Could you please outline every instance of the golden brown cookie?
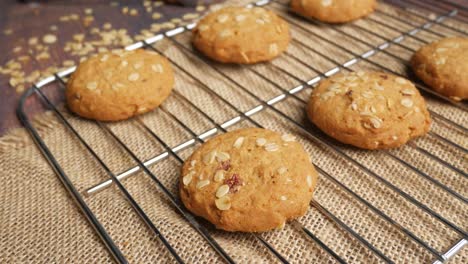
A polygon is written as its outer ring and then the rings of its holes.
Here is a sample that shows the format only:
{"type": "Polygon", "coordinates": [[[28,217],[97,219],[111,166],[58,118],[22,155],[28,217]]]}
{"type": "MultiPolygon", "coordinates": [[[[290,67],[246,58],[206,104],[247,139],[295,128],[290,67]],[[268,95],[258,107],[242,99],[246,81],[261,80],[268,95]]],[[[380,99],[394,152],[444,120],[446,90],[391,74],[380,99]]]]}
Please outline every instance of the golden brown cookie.
{"type": "Polygon", "coordinates": [[[303,16],[312,18],[329,23],[342,23],[347,22],[366,16],[374,11],[376,4],[376,0],[291,0],[291,7],[294,11],[303,16]]]}
{"type": "Polygon", "coordinates": [[[385,73],[361,72],[354,73],[340,74],[324,80],[315,88],[309,102],[307,112],[311,121],[328,135],[344,143],[367,149],[381,149],[399,147],[411,139],[423,135],[429,131],[431,120],[424,99],[412,83],[406,79],[385,73]]]}
{"type": "Polygon", "coordinates": [[[447,38],[434,42],[419,49],[413,56],[411,61],[413,69],[417,76],[425,82],[429,86],[440,94],[450,97],[456,100],[463,100],[468,99],[468,38],[455,37],[451,38],[447,38]]]}
{"type": "Polygon", "coordinates": [[[269,130],[254,128],[247,128],[238,130],[221,135],[209,140],[196,150],[184,163],[180,183],[180,193],[183,203],[191,212],[208,220],[218,228],[230,231],[260,232],[282,227],[287,221],[303,215],[308,210],[317,181],[317,174],[308,155],[292,135],[288,134],[281,135],[269,130]]]}
{"type": "Polygon", "coordinates": [[[226,63],[237,63],[250,64],[258,62],[271,60],[283,52],[287,47],[290,40],[289,27],[287,23],[272,12],[262,8],[256,7],[252,8],[234,7],[228,7],[209,14],[200,21],[193,31],[193,43],[195,47],[207,56],[215,60],[226,63]]]}
{"type": "Polygon", "coordinates": [[[69,109],[82,117],[105,121],[114,121],[126,119],[135,115],[147,112],[157,107],[169,96],[174,84],[174,73],[167,59],[153,52],[144,50],[128,51],[117,51],[101,53],[86,60],[79,65],[67,83],[66,98],[69,109]]]}

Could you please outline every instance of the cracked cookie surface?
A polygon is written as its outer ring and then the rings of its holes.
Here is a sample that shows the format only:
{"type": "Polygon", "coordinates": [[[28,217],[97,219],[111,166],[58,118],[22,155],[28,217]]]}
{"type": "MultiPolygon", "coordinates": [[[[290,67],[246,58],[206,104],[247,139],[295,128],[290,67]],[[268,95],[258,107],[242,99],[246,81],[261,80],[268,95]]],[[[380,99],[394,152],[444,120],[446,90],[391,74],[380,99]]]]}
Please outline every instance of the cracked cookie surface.
{"type": "Polygon", "coordinates": [[[317,174],[308,155],[292,135],[288,134],[281,135],[273,131],[256,128],[248,128],[234,131],[212,138],[202,145],[185,161],[182,170],[179,187],[181,198],[184,204],[191,212],[208,220],[218,228],[229,231],[260,232],[282,227],[287,221],[305,214],[310,205],[314,189],[317,183],[317,174]]]}
{"type": "Polygon", "coordinates": [[[389,74],[377,72],[364,72],[360,71],[344,74],[338,74],[322,81],[313,91],[307,109],[309,119],[319,128],[327,134],[341,142],[366,149],[381,149],[399,147],[411,139],[425,134],[429,131],[431,120],[424,99],[412,83],[406,79],[389,74]]]}
{"type": "Polygon", "coordinates": [[[86,118],[104,121],[114,121],[126,119],[152,110],[161,104],[169,95],[174,85],[174,73],[167,59],[154,52],[142,50],[128,51],[117,50],[110,52],[100,53],[80,63],[68,82],[65,95],[69,109],[79,115],[86,118]]]}
{"type": "Polygon", "coordinates": [[[419,49],[413,56],[411,60],[412,68],[418,77],[435,91],[458,101],[468,99],[468,38],[452,37],[454,38],[447,38],[434,42],[419,49]]]}
{"type": "Polygon", "coordinates": [[[344,23],[366,16],[374,11],[377,4],[375,0],[292,0],[290,4],[292,9],[297,13],[303,16],[312,18],[329,23],[344,23]]]}
{"type": "Polygon", "coordinates": [[[268,10],[257,7],[252,8],[236,7],[227,7],[209,14],[202,19],[194,29],[192,42],[196,48],[208,57],[219,62],[232,63],[251,64],[264,61],[268,61],[280,55],[287,47],[290,40],[289,29],[289,25],[274,13],[268,10]]]}

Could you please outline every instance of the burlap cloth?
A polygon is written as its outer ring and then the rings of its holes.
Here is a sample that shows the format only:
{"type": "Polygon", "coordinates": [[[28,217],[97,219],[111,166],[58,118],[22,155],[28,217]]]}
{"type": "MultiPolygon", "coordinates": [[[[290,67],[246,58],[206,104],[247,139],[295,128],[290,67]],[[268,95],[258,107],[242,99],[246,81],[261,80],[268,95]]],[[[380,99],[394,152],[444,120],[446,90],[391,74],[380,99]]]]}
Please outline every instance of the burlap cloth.
{"type": "MultiPolygon", "coordinates": [[[[112,258],[61,184],[59,180],[24,130],[19,130],[2,138],[0,160],[0,263],[72,263],[76,262],[95,263],[113,262],[112,258]]],[[[316,164],[440,252],[445,252],[461,236],[375,179],[309,137],[294,124],[268,108],[252,118],[266,128],[294,133],[304,145],[316,164]]],[[[435,257],[321,174],[315,199],[326,208],[391,259],[400,263],[430,263],[435,257]]],[[[169,262],[173,260],[158,238],[145,226],[116,187],[112,187],[84,199],[131,263],[169,262]]],[[[164,195],[147,175],[140,173],[122,182],[182,258],[187,262],[210,263],[222,261],[208,245],[176,211],[164,195]]],[[[466,205],[399,163],[380,152],[361,151],[332,142],[336,146],[439,214],[466,230],[468,213],[466,205]]],[[[34,125],[78,190],[82,191],[108,178],[104,171],[75,138],[51,113],[35,117],[34,125]]],[[[193,56],[184,53],[168,39],[154,46],[197,77],[243,112],[257,105],[259,101],[215,72],[209,66],[193,56]]],[[[347,261],[357,263],[374,263],[382,261],[368,249],[336,225],[312,205],[309,212],[298,221],[347,261]]],[[[266,233],[261,235],[292,263],[330,263],[336,261],[292,224],[288,224],[284,230],[266,233]]],[[[115,174],[137,165],[114,141],[93,123],[72,116],[61,107],[66,117],[115,174]]],[[[221,123],[238,114],[214,95],[206,92],[197,81],[177,68],[176,90],[190,100],[215,121],[221,123]]],[[[253,235],[218,231],[205,224],[213,237],[238,262],[272,262],[277,261],[253,235]]],[[[468,190],[467,179],[408,146],[391,152],[466,197],[468,190]]],[[[108,125],[141,159],[146,160],[165,150],[133,120],[108,125]]],[[[260,98],[266,100],[280,93],[276,87],[244,67],[219,65],[210,62],[260,98]]],[[[190,138],[190,134],[160,109],[142,117],[144,122],[171,147],[190,138]]],[[[173,114],[196,133],[202,133],[214,125],[175,93],[164,105],[165,109],[173,114]]],[[[414,142],[463,171],[467,170],[466,156],[461,152],[429,135],[414,142]]],[[[293,26],[292,33],[295,38],[339,62],[344,62],[353,55],[293,26]]],[[[326,27],[311,24],[295,17],[287,16],[323,37],[345,46],[351,51],[360,54],[370,48],[326,27]]],[[[150,168],[176,197],[180,164],[172,156],[150,168]]],[[[275,106],[316,135],[322,135],[308,124],[301,101],[290,98],[275,106]]],[[[327,71],[334,63],[293,43],[288,51],[318,70],[327,71]]],[[[298,81],[283,74],[269,64],[250,67],[287,90],[298,85],[298,81]]],[[[461,124],[468,124],[466,113],[435,99],[427,97],[430,109],[461,124]]],[[[317,74],[285,55],[272,62],[306,81],[317,74]]],[[[432,131],[467,148],[466,135],[435,118],[432,131]]],[[[404,74],[407,70],[403,62],[383,53],[372,56],[371,60],[404,74]]],[[[359,20],[355,24],[386,37],[399,36],[398,32],[369,20],[359,20]]],[[[379,9],[412,21],[415,25],[422,23],[422,19],[382,2],[379,9]]],[[[383,43],[383,39],[363,32],[350,25],[336,27],[372,43],[383,43]]],[[[412,28],[379,12],[370,17],[377,21],[383,21],[405,31],[412,28]]],[[[387,51],[405,60],[410,58],[412,51],[393,45],[387,51]]],[[[468,254],[466,249],[453,258],[452,263],[468,263],[468,254]]],[[[442,34],[455,35],[460,33],[435,25],[432,30],[442,34]]],[[[189,34],[182,34],[174,38],[190,49],[189,34]]],[[[414,50],[423,43],[409,38],[402,43],[414,50]]],[[[416,37],[429,41],[438,38],[433,33],[421,32],[416,37]]],[[[360,61],[353,69],[376,69],[375,65],[360,61]]],[[[268,5],[283,15],[285,8],[277,3],[268,5]]],[[[446,22],[466,31],[468,27],[454,20],[446,22]]],[[[307,99],[311,89],[307,89],[296,95],[301,99],[307,99]]],[[[253,126],[248,120],[229,129],[253,126]]],[[[194,149],[190,148],[179,153],[186,158],[194,149]]],[[[63,87],[51,85],[43,89],[63,89],[63,87]]]]}

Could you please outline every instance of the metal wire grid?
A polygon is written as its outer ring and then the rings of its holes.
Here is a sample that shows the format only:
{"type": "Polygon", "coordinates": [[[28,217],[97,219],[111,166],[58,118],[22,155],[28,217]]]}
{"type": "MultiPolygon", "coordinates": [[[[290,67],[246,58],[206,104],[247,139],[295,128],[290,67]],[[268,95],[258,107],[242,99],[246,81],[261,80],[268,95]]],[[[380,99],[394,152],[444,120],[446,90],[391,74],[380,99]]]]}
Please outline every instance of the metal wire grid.
{"type": "MultiPolygon", "coordinates": [[[[275,105],[290,98],[301,104],[307,103],[299,94],[320,81],[341,71],[352,71],[352,66],[361,61],[391,73],[401,75],[390,68],[370,60],[372,56],[383,53],[402,63],[406,63],[403,59],[386,50],[391,46],[397,46],[412,52],[415,50],[403,44],[403,40],[413,39],[423,43],[428,42],[416,35],[422,32],[444,38],[444,35],[430,28],[436,25],[464,35],[468,33],[443,23],[446,19],[456,17],[458,10],[454,9],[427,21],[425,16],[411,11],[413,15],[425,20],[423,24],[416,25],[414,21],[407,21],[393,14],[377,11],[381,15],[398,21],[413,28],[394,38],[389,38],[358,25],[353,25],[356,29],[387,41],[377,46],[365,39],[361,39],[338,27],[331,27],[333,31],[371,48],[367,51],[359,54],[316,33],[295,18],[283,13],[278,14],[289,22],[293,29],[312,35],[354,57],[344,63],[339,63],[326,54],[321,53],[300,39],[293,38],[292,43],[329,61],[334,67],[323,73],[292,53],[286,52],[285,56],[318,74],[313,79],[303,80],[272,63],[267,63],[270,67],[302,84],[287,90],[280,84],[270,79],[254,67],[245,67],[248,71],[265,81],[282,93],[268,100],[263,100],[244,85],[183,44],[176,36],[191,30],[195,24],[177,28],[125,48],[129,50],[144,48],[164,54],[155,44],[167,40],[189,58],[193,58],[202,63],[221,76],[223,80],[237,87],[259,103],[248,111],[242,111],[175,60],[168,57],[176,70],[188,76],[206,92],[218,100],[226,107],[237,113],[236,116],[222,123],[218,122],[180,92],[173,90],[174,95],[211,123],[213,128],[198,134],[164,106],[159,109],[191,135],[192,139],[172,147],[150,128],[140,117],[136,118],[137,123],[157,142],[166,150],[149,160],[142,160],[105,124],[99,122],[95,123],[126,152],[138,165],[118,174],[113,173],[109,167],[44,93],[44,87],[56,81],[64,87],[67,77],[74,71],[74,67],[43,80],[27,91],[22,97],[17,115],[29,131],[43,153],[111,253],[119,263],[127,263],[125,257],[92,211],[31,123],[24,109],[25,100],[35,94],[49,108],[54,112],[63,124],[81,143],[89,153],[111,178],[84,191],[86,195],[92,195],[114,183],[122,193],[143,221],[160,240],[177,263],[184,263],[183,259],[126,188],[120,181],[142,170],[162,191],[174,208],[227,263],[235,263],[235,261],[200,222],[184,209],[180,202],[149,168],[168,157],[172,157],[182,165],[183,159],[179,153],[183,150],[195,145],[220,132],[225,133],[228,128],[245,121],[257,127],[264,127],[251,117],[265,110],[271,111],[297,128],[309,139],[344,159],[445,225],[460,236],[460,240],[455,243],[445,252],[441,252],[392,218],[319,166],[314,164],[321,175],[335,184],[363,205],[410,238],[416,243],[434,256],[434,263],[442,263],[455,254],[467,244],[467,231],[433,210],[368,167],[321,134],[317,133],[291,117],[275,105]]],[[[384,253],[317,201],[311,204],[337,226],[359,242],[384,262],[393,263],[392,258],[384,253]]],[[[466,205],[466,197],[424,172],[391,151],[378,151],[382,154],[396,161],[457,199],[466,205]]],[[[298,221],[293,221],[291,225],[300,230],[339,263],[347,263],[344,257],[339,255],[307,228],[298,221]]],[[[412,141],[409,146],[419,153],[451,170],[461,177],[468,177],[465,172],[412,141]]],[[[283,255],[260,234],[253,234],[254,238],[268,250],[279,262],[288,263],[287,258],[283,255]]],[[[459,124],[431,109],[431,114],[436,122],[444,123],[452,129],[466,133],[467,129],[463,124],[459,124]]],[[[456,108],[466,111],[465,105],[435,93],[419,82],[416,86],[424,92],[452,104],[456,108]]],[[[468,150],[440,134],[429,131],[429,135],[441,142],[465,154],[468,150]]],[[[272,8],[284,8],[284,2],[263,0],[248,6],[264,6],[268,4],[272,8]]],[[[410,1],[418,8],[441,11],[440,7],[435,6],[427,7],[418,1],[410,1]]],[[[398,28],[373,18],[367,18],[386,28],[400,32],[398,28]]]]}

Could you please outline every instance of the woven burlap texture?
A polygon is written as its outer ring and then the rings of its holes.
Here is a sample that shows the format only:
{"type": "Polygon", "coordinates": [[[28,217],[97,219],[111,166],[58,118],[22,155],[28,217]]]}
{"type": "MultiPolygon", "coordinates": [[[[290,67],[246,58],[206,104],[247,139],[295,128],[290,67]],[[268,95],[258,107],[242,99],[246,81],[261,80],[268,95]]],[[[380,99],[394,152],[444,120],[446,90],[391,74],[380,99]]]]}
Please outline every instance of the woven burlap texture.
{"type": "MultiPolygon", "coordinates": [[[[175,118],[198,135],[237,115],[237,111],[246,111],[281,93],[280,88],[290,89],[317,75],[312,69],[294,60],[292,56],[299,58],[318,71],[324,72],[335,66],[331,59],[341,63],[371,48],[328,27],[312,23],[288,14],[284,5],[272,2],[268,7],[317,35],[302,30],[297,26],[292,27],[293,37],[311,47],[315,53],[293,42],[287,53],[270,64],[250,66],[220,65],[193,55],[189,32],[153,45],[170,58],[177,73],[175,93],[159,109],[141,117],[142,121],[171,147],[192,138],[191,134],[175,118]],[[348,52],[329,43],[325,39],[345,46],[348,52]],[[285,69],[299,79],[286,75],[274,66],[285,69]],[[223,72],[224,76],[213,70],[212,65],[223,72]],[[205,113],[210,119],[193,107],[192,103],[205,113]],[[226,75],[240,84],[228,81],[226,75]],[[224,103],[217,95],[228,100],[224,103]]],[[[17,132],[12,136],[7,136],[0,157],[0,263],[98,263],[113,262],[112,258],[39,151],[24,132],[17,132]]],[[[336,153],[308,133],[325,140],[445,218],[466,231],[468,212],[465,204],[381,151],[362,151],[342,145],[326,137],[308,123],[304,109],[304,100],[308,99],[311,89],[307,88],[296,95],[274,106],[288,118],[268,108],[252,117],[253,121],[267,128],[296,135],[310,154],[315,164],[435,249],[443,252],[460,239],[460,235],[371,176],[336,153]]],[[[428,251],[368,208],[322,173],[314,199],[389,258],[398,263],[431,263],[435,258],[428,251]]],[[[162,243],[138,217],[117,187],[113,186],[84,199],[129,261],[135,263],[165,263],[174,261],[162,243]]],[[[223,260],[175,209],[167,197],[147,174],[140,172],[122,182],[180,256],[188,263],[214,263],[223,260]]],[[[66,127],[51,113],[41,116],[35,124],[46,144],[79,191],[83,192],[88,188],[109,178],[107,174],[66,127]]],[[[312,205],[307,214],[297,220],[344,259],[353,263],[378,263],[382,260],[312,205]]],[[[112,171],[116,174],[138,164],[104,131],[92,122],[75,117],[59,104],[59,110],[112,171]]],[[[261,236],[292,263],[332,263],[337,262],[293,224],[288,224],[283,230],[265,233],[261,236]]],[[[209,232],[234,260],[243,263],[267,263],[278,261],[252,234],[230,233],[216,230],[209,224],[198,218],[207,227],[209,232]]],[[[466,178],[409,145],[390,152],[465,197],[468,191],[466,178]]],[[[143,127],[136,118],[125,122],[106,124],[142,161],[166,151],[143,127]]],[[[398,32],[374,21],[384,21],[402,30],[410,30],[411,26],[378,12],[367,19],[355,22],[361,29],[351,25],[335,26],[340,30],[374,44],[384,43],[383,38],[364,32],[362,28],[388,38],[399,36],[398,32]]],[[[404,74],[409,71],[403,63],[410,58],[412,51],[423,44],[420,40],[409,38],[402,43],[410,49],[394,45],[370,58],[374,62],[404,74]]],[[[444,143],[432,134],[413,142],[463,171],[467,170],[466,158],[461,151],[444,143]]],[[[180,164],[176,158],[170,157],[149,168],[176,198],[180,164]]],[[[468,123],[466,113],[437,99],[426,97],[431,110],[460,124],[468,123]]],[[[434,117],[433,132],[467,148],[466,135],[434,117]]],[[[423,19],[381,2],[379,10],[413,21],[415,25],[423,23],[423,19]]],[[[468,263],[467,249],[453,258],[452,263],[468,263]]],[[[361,60],[353,69],[379,69],[376,65],[361,60]]],[[[455,31],[436,25],[431,29],[444,35],[457,35],[455,31]]],[[[438,36],[429,32],[420,32],[417,37],[425,41],[436,40],[438,36]]],[[[256,125],[245,120],[227,130],[256,125]]],[[[466,31],[468,27],[450,19],[449,24],[466,31]]],[[[178,153],[185,159],[195,148],[191,147],[178,153]]],[[[64,89],[58,85],[51,85],[42,89],[64,89]]]]}

